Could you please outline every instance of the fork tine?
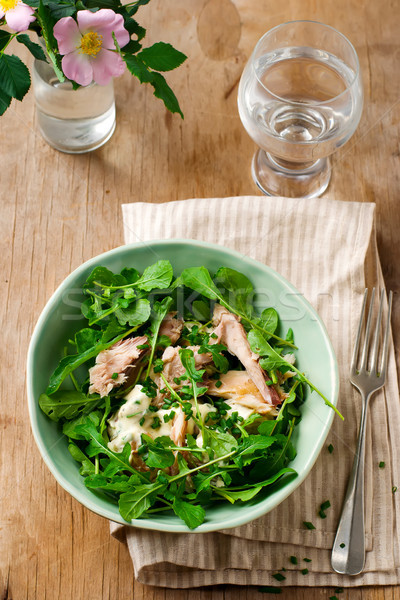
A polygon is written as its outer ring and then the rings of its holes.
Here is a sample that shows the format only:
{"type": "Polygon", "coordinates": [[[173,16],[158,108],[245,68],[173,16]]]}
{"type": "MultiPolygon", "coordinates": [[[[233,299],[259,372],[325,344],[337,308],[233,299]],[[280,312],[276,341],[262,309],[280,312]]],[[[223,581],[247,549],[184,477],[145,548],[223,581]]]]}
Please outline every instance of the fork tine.
{"type": "Polygon", "coordinates": [[[368,289],[365,289],[362,307],[360,316],[359,321],[359,325],[356,339],[353,351],[351,366],[351,371],[355,371],[357,367],[357,361],[359,350],[361,335],[363,327],[363,322],[366,305],[368,293],[368,289]]]}
{"type": "Polygon", "coordinates": [[[371,359],[371,368],[370,366],[371,373],[376,373],[377,369],[377,363],[379,347],[380,335],[381,324],[383,307],[384,295],[384,289],[382,288],[380,296],[380,301],[378,315],[376,323],[373,348],[371,359]]]}
{"type": "Polygon", "coordinates": [[[388,354],[389,338],[390,326],[392,306],[393,294],[390,290],[388,301],[388,312],[385,331],[383,346],[383,350],[382,357],[380,374],[384,378],[386,377],[387,363],[388,354]]]}
{"type": "Polygon", "coordinates": [[[363,345],[360,369],[361,370],[367,367],[368,351],[369,342],[371,325],[373,308],[375,293],[375,288],[373,288],[370,303],[365,334],[364,345],[363,345]]]}

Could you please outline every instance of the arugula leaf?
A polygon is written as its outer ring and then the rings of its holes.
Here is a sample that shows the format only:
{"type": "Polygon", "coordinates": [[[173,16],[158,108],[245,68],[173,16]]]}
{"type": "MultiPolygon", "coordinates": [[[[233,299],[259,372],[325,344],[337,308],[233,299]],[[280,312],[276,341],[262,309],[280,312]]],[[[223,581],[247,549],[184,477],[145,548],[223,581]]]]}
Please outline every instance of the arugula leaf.
{"type": "Polygon", "coordinates": [[[234,449],[238,448],[238,443],[235,437],[228,433],[205,428],[204,432],[203,441],[205,447],[207,447],[213,451],[216,458],[223,456],[229,453],[234,449]]]}
{"type": "Polygon", "coordinates": [[[102,343],[106,343],[110,340],[118,336],[125,331],[125,327],[121,326],[118,321],[115,315],[111,315],[109,320],[104,330],[102,331],[101,340],[102,343]]]}
{"type": "Polygon", "coordinates": [[[156,483],[137,485],[133,491],[122,493],[119,500],[119,510],[122,517],[128,522],[139,517],[155,503],[158,494],[162,494],[166,488],[166,485],[161,484],[156,482],[156,483]]]}
{"type": "Polygon", "coordinates": [[[141,299],[136,302],[125,309],[121,308],[116,309],[115,315],[120,325],[124,325],[127,323],[131,326],[137,326],[141,325],[147,321],[150,315],[151,309],[149,300],[145,299],[141,299]]]}
{"type": "Polygon", "coordinates": [[[180,278],[183,284],[191,289],[210,299],[215,300],[220,299],[219,289],[215,285],[207,269],[203,266],[199,267],[195,267],[187,268],[181,273],[180,278]]]}
{"type": "Polygon", "coordinates": [[[226,472],[221,470],[217,470],[209,474],[208,472],[207,474],[199,472],[194,475],[193,480],[195,487],[195,492],[191,493],[187,498],[194,499],[204,490],[210,488],[212,482],[216,477],[220,476],[226,472]]]}
{"type": "Polygon", "coordinates": [[[253,351],[265,356],[267,357],[260,359],[259,363],[262,368],[266,370],[272,370],[285,368],[287,370],[291,370],[295,372],[301,381],[305,382],[313,390],[324,400],[325,404],[335,411],[336,414],[343,420],[345,419],[338,410],[320,390],[295,366],[290,363],[273,348],[258,331],[251,330],[248,335],[248,339],[250,346],[253,351]]]}
{"type": "MultiPolygon", "coordinates": [[[[160,442],[158,437],[154,440],[149,436],[145,434],[142,434],[142,444],[145,444],[146,450],[141,456],[148,466],[152,468],[162,469],[167,468],[173,465],[175,461],[174,453],[170,450],[165,448],[160,442]]],[[[172,441],[168,438],[170,442],[172,441]]]]}
{"type": "Polygon", "coordinates": [[[155,301],[153,305],[152,312],[152,317],[150,326],[150,330],[152,334],[151,346],[151,350],[146,374],[146,378],[148,377],[150,372],[153,360],[155,349],[156,348],[159,330],[162,322],[169,310],[172,303],[172,297],[165,297],[161,302],[155,301]]]}
{"type": "Polygon", "coordinates": [[[76,431],[77,427],[88,422],[88,419],[92,421],[96,428],[99,426],[101,418],[101,412],[97,410],[91,412],[88,414],[84,413],[72,420],[66,421],[63,425],[63,432],[68,438],[76,440],[82,440],[86,439],[84,435],[76,431]]]}
{"type": "Polygon", "coordinates": [[[214,493],[218,495],[223,497],[233,504],[237,501],[246,501],[252,499],[256,495],[262,490],[262,486],[254,486],[251,488],[239,491],[231,491],[227,489],[221,488],[213,488],[214,493]]]}
{"type": "MultiPolygon", "coordinates": [[[[140,277],[140,275],[139,271],[134,268],[130,268],[127,267],[123,268],[120,274],[125,279],[128,284],[133,284],[137,282],[140,277]]],[[[97,3],[98,0],[96,0],[97,3]]]]}
{"type": "Polygon", "coordinates": [[[99,340],[101,333],[97,330],[89,328],[84,328],[75,333],[75,343],[79,354],[84,352],[94,346],[99,340]]]}
{"type": "Polygon", "coordinates": [[[225,267],[221,267],[217,272],[215,276],[215,280],[218,288],[224,288],[229,295],[224,294],[224,298],[229,305],[236,308],[240,313],[251,317],[253,312],[252,302],[254,291],[253,285],[245,275],[233,269],[225,267]]]}
{"type": "Polygon", "coordinates": [[[73,458],[78,462],[82,464],[79,472],[81,476],[85,476],[90,475],[95,473],[95,467],[93,464],[80,449],[74,442],[69,442],[68,449],[73,458]]]}
{"type": "Polygon", "coordinates": [[[192,304],[192,313],[197,320],[207,322],[209,321],[211,317],[210,312],[210,308],[209,304],[202,300],[195,300],[192,304]]]}
{"type": "Polygon", "coordinates": [[[208,344],[202,343],[198,351],[200,355],[208,352],[212,354],[212,358],[215,365],[218,370],[222,373],[226,373],[229,369],[229,362],[227,358],[221,353],[227,350],[226,346],[222,344],[208,344]]]}
{"type": "Polygon", "coordinates": [[[174,498],[172,507],[176,515],[181,518],[190,529],[195,529],[204,522],[205,516],[205,512],[204,508],[200,505],[194,505],[181,499],[174,498]]]}
{"type": "Polygon", "coordinates": [[[173,270],[170,261],[166,260],[160,260],[146,268],[141,277],[135,282],[135,286],[142,290],[149,292],[154,289],[164,289],[169,287],[173,276],[173,270]]]}
{"type": "Polygon", "coordinates": [[[85,439],[89,441],[90,443],[87,450],[88,455],[91,457],[102,453],[109,457],[114,462],[120,466],[122,470],[126,470],[139,475],[139,473],[129,464],[129,457],[131,449],[129,444],[126,444],[123,452],[118,454],[111,451],[108,447],[102,436],[98,431],[92,421],[88,419],[85,423],[76,427],[76,432],[83,435],[85,439]]]}
{"type": "MultiPolygon", "coordinates": [[[[267,333],[263,333],[264,339],[268,340],[275,332],[278,326],[279,319],[277,311],[271,307],[262,311],[260,320],[258,323],[267,333]]],[[[293,339],[289,340],[286,335],[286,340],[293,343],[293,339]]]]}
{"type": "Polygon", "coordinates": [[[205,370],[197,370],[195,363],[194,355],[193,351],[189,348],[181,348],[179,351],[180,358],[183,365],[190,379],[191,379],[195,382],[200,382],[204,374],[205,370]]]}
{"type": "Polygon", "coordinates": [[[98,285],[106,287],[116,286],[125,284],[126,280],[119,275],[116,275],[111,271],[107,268],[103,266],[99,266],[94,268],[88,277],[84,285],[84,289],[88,289],[91,285],[98,285]]]}
{"type": "Polygon", "coordinates": [[[264,450],[274,443],[276,441],[276,437],[272,436],[265,436],[260,434],[258,435],[250,435],[242,441],[239,447],[237,456],[245,456],[252,455],[259,450],[264,450]]]}
{"type": "Polygon", "coordinates": [[[175,49],[170,43],[159,42],[142,50],[138,55],[140,58],[147,66],[156,71],[167,71],[175,69],[185,61],[187,56],[175,49]]]}
{"type": "Polygon", "coordinates": [[[80,392],[75,390],[59,390],[50,396],[46,393],[42,393],[39,398],[39,405],[42,411],[52,420],[57,422],[61,419],[71,419],[82,413],[87,413],[95,409],[100,404],[104,401],[98,397],[91,398],[80,392]]]}
{"type": "MultiPolygon", "coordinates": [[[[274,430],[276,426],[276,420],[265,420],[259,425],[257,429],[260,434],[264,436],[268,436],[271,435],[274,430]]],[[[246,422],[242,425],[246,426],[246,422]]]]}
{"type": "Polygon", "coordinates": [[[101,489],[106,491],[123,492],[127,492],[136,486],[141,484],[138,475],[132,475],[129,477],[126,475],[114,475],[111,479],[101,474],[93,474],[85,479],[85,484],[88,489],[101,489]]]}

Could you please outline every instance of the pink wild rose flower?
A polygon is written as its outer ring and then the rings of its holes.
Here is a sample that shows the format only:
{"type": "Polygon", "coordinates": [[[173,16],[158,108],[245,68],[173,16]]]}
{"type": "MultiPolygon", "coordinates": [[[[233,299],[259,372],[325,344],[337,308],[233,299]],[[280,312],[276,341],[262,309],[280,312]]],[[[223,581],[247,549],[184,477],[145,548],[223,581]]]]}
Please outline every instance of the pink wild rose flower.
{"type": "MultiPolygon", "coordinates": [[[[63,17],[54,25],[54,35],[57,40],[60,53],[64,55],[62,59],[62,68],[66,77],[83,86],[87,86],[93,81],[100,85],[107,85],[113,77],[121,75],[124,71],[126,66],[120,55],[117,53],[112,33],[114,33],[119,46],[122,47],[129,42],[130,36],[124,25],[123,17],[110,9],[101,9],[94,13],[88,10],[77,11],[77,22],[71,17],[63,17]]],[[[12,0],[0,0],[1,2],[12,0]]]]}
{"type": "Polygon", "coordinates": [[[35,20],[34,9],[24,3],[20,0],[0,0],[0,19],[4,17],[8,26],[14,31],[19,32],[27,30],[30,24],[35,20]]]}

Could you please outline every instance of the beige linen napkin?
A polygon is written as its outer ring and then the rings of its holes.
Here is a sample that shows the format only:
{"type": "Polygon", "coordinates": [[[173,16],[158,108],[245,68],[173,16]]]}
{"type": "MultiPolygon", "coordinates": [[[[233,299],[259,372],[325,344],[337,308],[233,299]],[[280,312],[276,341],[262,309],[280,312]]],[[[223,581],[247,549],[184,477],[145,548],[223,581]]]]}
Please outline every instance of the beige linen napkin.
{"type": "Polygon", "coordinates": [[[339,202],[324,199],[306,200],[257,197],[236,197],[217,199],[194,199],[163,204],[138,203],[123,205],[125,242],[145,242],[152,239],[190,238],[221,244],[269,265],[292,282],[311,303],[325,322],[337,355],[341,382],[339,407],[346,421],[335,418],[325,446],[310,474],[299,488],[273,511],[261,518],[239,528],[208,534],[170,534],[112,525],[113,535],[128,544],[138,581],[153,585],[180,588],[226,583],[248,585],[277,585],[272,575],[284,566],[286,579],[278,585],[325,586],[329,585],[346,586],[399,583],[400,493],[392,493],[392,487],[400,484],[399,457],[396,446],[400,431],[400,407],[393,347],[390,352],[388,381],[384,389],[375,395],[371,404],[366,456],[366,518],[367,556],[364,573],[354,577],[339,576],[330,568],[330,553],[354,453],[361,405],[359,396],[348,380],[349,365],[365,284],[384,285],[375,240],[374,205],[369,203],[339,202]],[[324,520],[317,515],[320,504],[329,498],[331,505],[324,520]],[[303,521],[314,522],[316,530],[305,530],[303,521]],[[291,564],[289,556],[297,556],[298,565],[291,564]],[[334,452],[328,453],[327,444],[333,444],[334,452]],[[381,461],[385,461],[385,468],[378,468],[381,461]]]}

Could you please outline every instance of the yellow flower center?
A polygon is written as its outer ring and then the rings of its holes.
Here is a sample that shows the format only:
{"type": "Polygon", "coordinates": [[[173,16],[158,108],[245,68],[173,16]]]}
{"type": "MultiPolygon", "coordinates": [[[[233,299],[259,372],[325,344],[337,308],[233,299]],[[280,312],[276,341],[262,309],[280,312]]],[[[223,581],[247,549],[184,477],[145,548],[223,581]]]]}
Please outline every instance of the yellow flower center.
{"type": "MultiPolygon", "coordinates": [[[[82,36],[81,41],[79,48],[81,53],[86,54],[90,56],[96,56],[100,50],[102,45],[102,36],[97,33],[98,32],[89,31],[82,36]]],[[[0,0],[1,3],[2,1],[10,2],[15,0],[0,0]]]]}
{"type": "Polygon", "coordinates": [[[5,13],[9,10],[15,9],[18,4],[19,4],[19,0],[0,0],[0,6],[4,13],[5,13]]]}

